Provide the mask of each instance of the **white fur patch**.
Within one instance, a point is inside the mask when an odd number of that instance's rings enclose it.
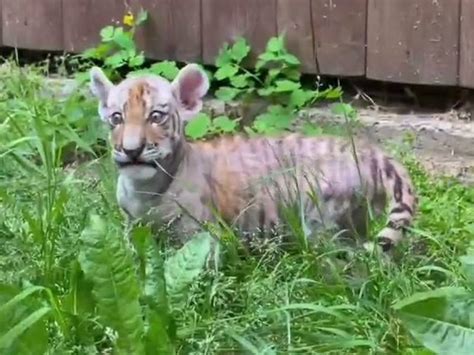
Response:
[[[126,179],[135,180],[147,180],[152,178],[158,173],[157,169],[154,168],[149,166],[135,165],[131,165],[133,166],[127,166],[120,168],[120,174],[124,176]]]
[[[395,245],[402,240],[403,236],[403,232],[400,230],[396,230],[392,228],[386,227],[380,231],[377,236],[377,238],[387,238],[391,240],[393,244],[394,245]]]

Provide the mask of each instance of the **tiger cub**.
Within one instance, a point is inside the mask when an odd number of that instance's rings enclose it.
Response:
[[[118,168],[117,198],[120,206],[130,217],[158,224],[174,222],[181,235],[187,235],[199,228],[201,222],[216,220],[216,211],[223,220],[245,232],[268,230],[281,222],[281,202],[296,201],[302,208],[306,221],[312,226],[332,227],[366,236],[366,214],[368,206],[376,214],[382,213],[389,202],[388,223],[378,234],[377,245],[386,252],[402,239],[404,229],[411,224],[417,203],[412,183],[405,168],[377,147],[363,142],[356,142],[356,155],[349,140],[333,137],[309,137],[293,134],[277,137],[248,138],[243,136],[221,137],[206,141],[188,142],[184,135],[184,124],[202,110],[203,99],[209,88],[208,76],[195,64],[187,64],[172,83],[161,77],[151,75],[125,79],[117,85],[113,84],[98,67],[91,70],[91,89],[99,102],[98,110],[101,118],[110,127],[113,158]],[[367,242],[366,247],[375,247]]]

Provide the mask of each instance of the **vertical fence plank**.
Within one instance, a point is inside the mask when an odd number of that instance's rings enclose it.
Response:
[[[62,0],[44,0],[40,1],[24,0],[3,0],[2,5],[2,30],[3,44],[7,46],[29,49],[46,50],[63,50],[62,13]]]
[[[255,59],[256,55],[264,51],[268,40],[277,34],[276,25],[276,0],[202,0],[202,20],[203,30],[202,34],[203,42],[203,58],[206,63],[213,63],[220,49],[225,42],[233,42],[237,37],[241,36],[248,40],[252,48],[251,62]]]
[[[277,0],[277,30],[278,34],[285,33],[286,44],[289,51],[300,59],[304,71],[308,73],[314,73],[317,71],[316,64],[316,59],[314,53],[314,46],[312,26],[311,15],[311,10],[310,0]]]
[[[367,0],[311,0],[313,22],[314,28],[315,49],[319,73],[327,75],[354,76],[365,75],[366,34]]]
[[[3,9],[3,0],[0,0],[0,19],[2,19],[2,26],[0,26],[0,46],[4,45],[3,44],[3,15],[2,17]]]
[[[155,59],[168,59],[184,61],[200,61],[202,56],[201,49],[201,4],[200,0],[138,0],[133,6],[136,11],[140,7],[148,11],[148,18],[143,27],[137,30],[137,37],[139,45],[143,49],[148,57]]]
[[[369,0],[368,23],[368,29],[367,78],[417,84],[453,85],[457,83],[458,68],[459,12],[459,0],[438,0],[434,1],[414,0]]]
[[[465,87],[474,88],[474,2],[471,0],[461,0],[461,24],[460,28],[461,32],[460,35],[460,57],[459,80],[459,85]]]
[[[100,42],[100,33],[101,29],[109,25],[120,25],[125,11],[124,2],[113,0],[63,0],[63,19],[64,47],[66,51],[76,53],[92,47],[97,46]]]

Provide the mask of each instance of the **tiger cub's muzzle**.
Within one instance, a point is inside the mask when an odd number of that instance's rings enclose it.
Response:
[[[127,149],[123,148],[119,149],[115,149],[115,161],[119,167],[134,166],[139,166],[141,165],[146,166],[150,166],[156,168],[155,162],[146,155],[148,155],[146,149],[146,144],[143,144],[138,147],[133,149]]]

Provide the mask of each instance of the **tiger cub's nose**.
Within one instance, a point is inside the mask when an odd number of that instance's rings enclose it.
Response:
[[[144,145],[142,145],[135,149],[123,149],[124,153],[132,160],[137,160],[141,154],[144,148]]]

